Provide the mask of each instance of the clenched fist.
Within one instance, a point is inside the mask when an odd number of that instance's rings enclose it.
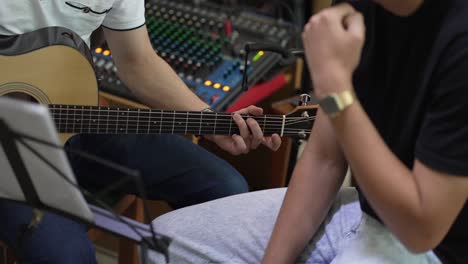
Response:
[[[363,45],[365,38],[365,27],[362,15],[358,12],[349,4],[340,4],[329,8],[311,17],[302,34],[307,62],[309,66],[312,80],[314,84],[316,96],[322,98],[334,92],[339,92],[348,88],[351,81],[352,75],[359,62]]]

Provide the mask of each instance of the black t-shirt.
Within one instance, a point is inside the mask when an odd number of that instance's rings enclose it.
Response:
[[[408,17],[400,17],[390,13],[370,0],[353,1],[354,6],[364,14],[367,31],[366,41],[361,62],[354,76],[354,83],[357,95],[365,110],[382,137],[392,151],[410,170],[416,158],[430,168],[446,173],[468,177],[468,0],[427,0],[415,13]],[[443,242],[434,250],[444,263],[468,263],[468,202],[464,207]],[[379,219],[361,192],[360,192],[362,210]]]

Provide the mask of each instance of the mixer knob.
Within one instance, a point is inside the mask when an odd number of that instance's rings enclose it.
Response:
[[[101,59],[97,61],[96,66],[99,68],[103,67],[106,62],[106,60],[102,59]]]
[[[220,23],[217,24],[217,29],[218,33],[220,33],[224,32],[224,26],[225,28],[224,24]]]
[[[239,72],[242,73],[244,73],[245,69],[245,66],[243,65],[242,64],[239,68]]]
[[[210,29],[214,29],[215,22],[212,20],[210,22],[209,20],[209,25]]]
[[[214,66],[214,62],[209,62],[208,65],[209,69],[212,70],[213,70]]]
[[[104,66],[104,68],[106,71],[110,71],[112,69],[113,65],[114,65],[112,61],[107,62]]]

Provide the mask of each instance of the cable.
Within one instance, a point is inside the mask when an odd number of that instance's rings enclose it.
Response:
[[[148,208],[146,200],[146,193],[144,190],[140,174],[136,171],[124,167],[90,154],[75,150],[66,149],[59,145],[48,142],[31,136],[16,132],[12,132],[17,136],[17,140],[53,170],[64,180],[69,184],[81,192],[95,203],[111,212],[116,219],[126,225],[142,238],[142,243],[144,243],[151,248],[158,250],[164,255],[167,261],[169,261],[168,251],[168,247],[170,243],[170,239],[163,235],[157,235],[149,217]],[[61,171],[41,154],[25,141],[25,138],[40,144],[70,152],[91,160],[97,163],[123,173],[130,179],[130,178],[134,180],[137,188],[143,200],[144,211],[146,220],[149,222],[153,245],[132,225],[126,222],[121,216],[114,212],[112,208],[102,201],[78,185],[73,182]]]
[[[281,6],[284,7],[289,14],[291,20],[294,26],[292,29],[294,33],[293,37],[294,37],[295,46],[298,47],[300,46],[299,39],[297,35],[296,34],[298,29],[303,27],[301,26],[304,26],[300,24],[293,11],[290,6],[281,0],[280,0],[273,1],[277,7],[277,9],[281,10],[280,8]],[[283,19],[282,14],[280,16],[281,19]]]

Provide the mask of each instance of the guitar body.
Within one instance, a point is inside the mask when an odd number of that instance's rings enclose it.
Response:
[[[11,96],[34,101],[44,105],[53,104],[76,105],[94,106],[98,104],[98,97],[97,82],[90,55],[85,43],[72,31],[56,27],[58,28],[46,28],[16,36],[0,36],[0,96]],[[60,134],[63,142],[71,136],[71,134]]]

